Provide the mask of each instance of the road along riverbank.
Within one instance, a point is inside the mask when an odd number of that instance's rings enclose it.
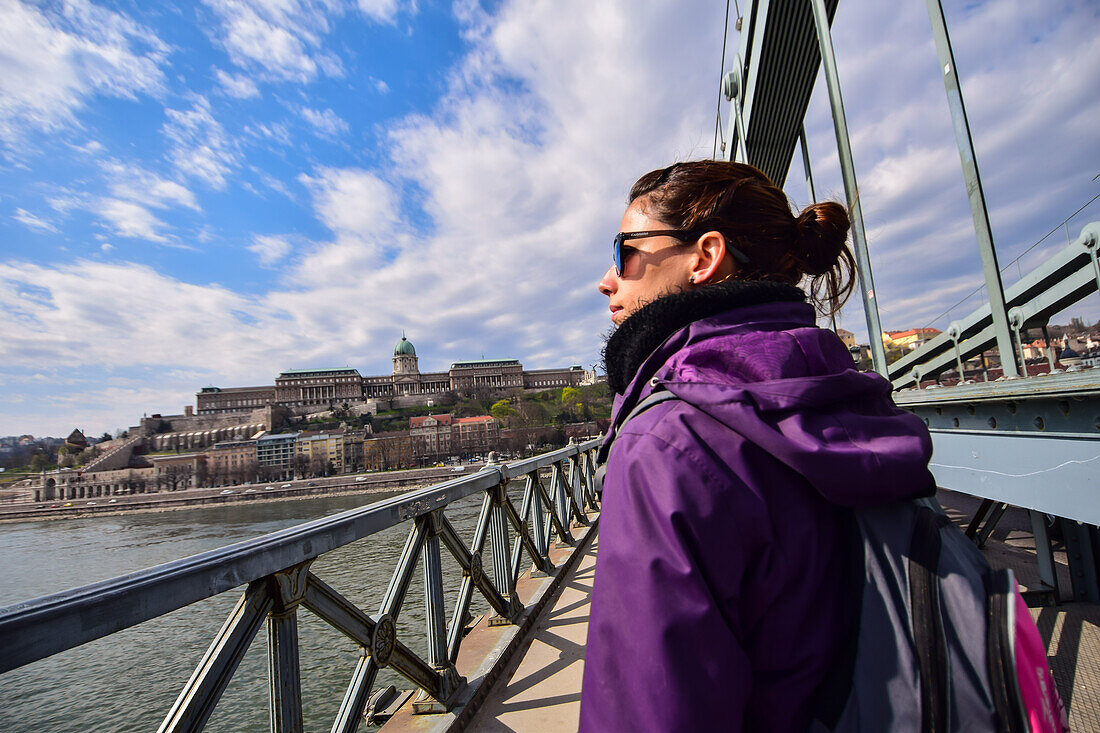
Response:
[[[47,502],[27,502],[0,506],[0,523],[18,521],[51,520],[101,515],[110,516],[133,512],[165,512],[190,507],[293,500],[317,497],[391,492],[396,489],[421,487],[477,472],[483,467],[479,464],[467,464],[460,473],[452,467],[437,467],[262,484],[193,489],[181,491],[121,495],[88,499],[55,500]]]

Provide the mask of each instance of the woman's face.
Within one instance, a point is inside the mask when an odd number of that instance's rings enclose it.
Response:
[[[598,283],[598,291],[608,297],[612,321],[618,326],[642,306],[661,296],[687,289],[692,267],[698,259],[695,247],[687,246],[671,236],[655,236],[650,238],[630,240],[624,247],[621,277],[611,265]],[[669,225],[646,215],[642,208],[642,199],[637,199],[626,210],[620,226],[621,233],[668,229]]]

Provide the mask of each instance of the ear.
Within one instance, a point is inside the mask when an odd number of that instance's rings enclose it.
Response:
[[[690,273],[690,282],[696,285],[703,285],[709,282],[718,282],[732,275],[737,269],[732,257],[727,257],[728,252],[724,235],[716,231],[709,231],[701,236],[696,244],[696,257]]]

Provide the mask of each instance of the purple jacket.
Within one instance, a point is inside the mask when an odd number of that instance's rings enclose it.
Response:
[[[622,427],[608,456],[585,666],[580,729],[591,732],[660,730],[805,731],[812,713],[811,696],[833,660],[854,617],[853,576],[842,547],[845,507],[860,507],[928,493],[934,482],[927,468],[932,445],[922,420],[893,406],[887,382],[877,375],[857,372],[845,347],[832,332],[815,327],[812,308],[804,303],[776,302],[731,309],[678,330],[647,357],[615,405],[615,416],[626,413],[658,385],[681,398],[656,405]]]

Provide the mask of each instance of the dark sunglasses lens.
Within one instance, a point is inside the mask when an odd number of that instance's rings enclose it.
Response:
[[[621,277],[623,270],[623,238],[621,235],[617,235],[614,240],[613,245],[613,261],[616,273],[617,276]]]

